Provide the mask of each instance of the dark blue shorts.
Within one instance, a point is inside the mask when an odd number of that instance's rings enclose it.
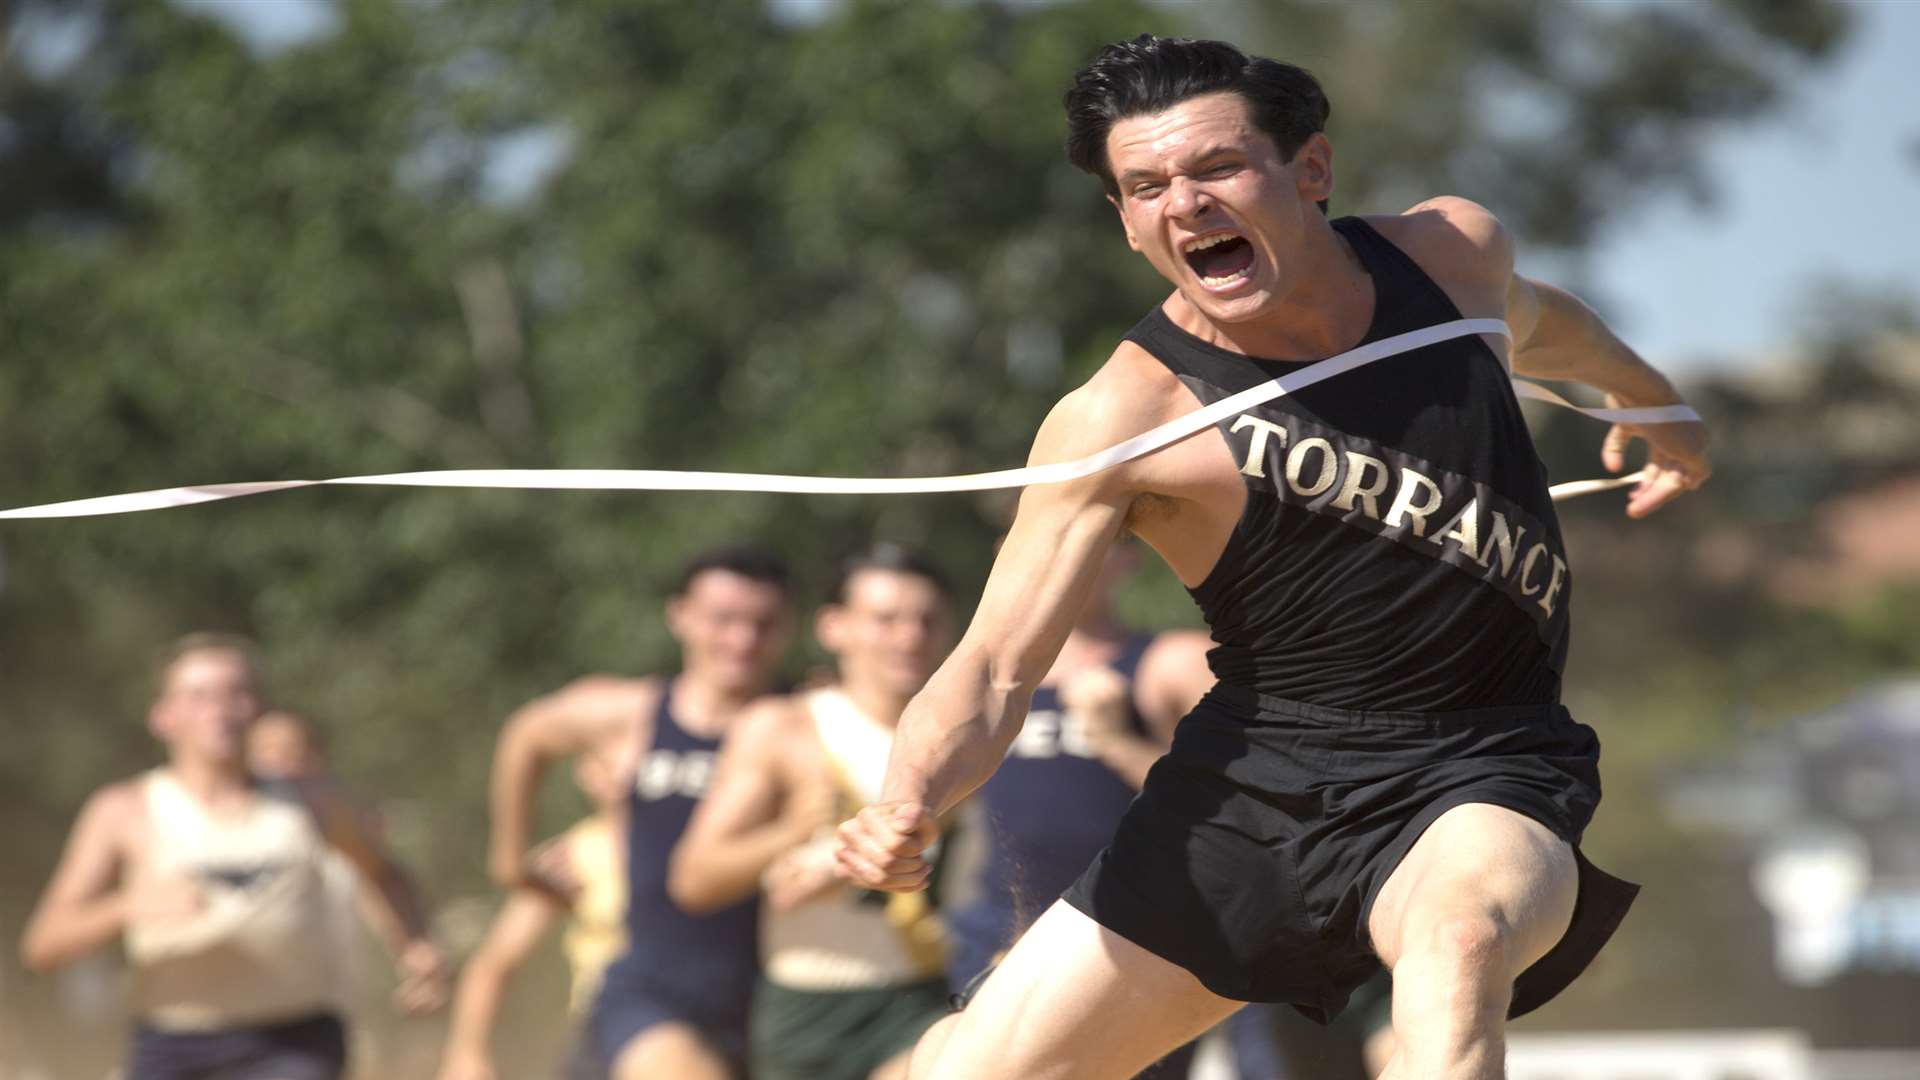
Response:
[[[735,1015],[721,1015],[689,1006],[681,995],[624,974],[618,963],[608,970],[586,1021],[585,1040],[604,1069],[611,1070],[623,1049],[633,1040],[662,1023],[678,1023],[690,1027],[721,1056],[736,1075],[745,1075],[747,1056],[747,1036],[745,1011]]]
[[[337,1015],[320,1014],[291,1021],[208,1032],[163,1032],[140,1024],[135,1029],[126,1080],[338,1080],[344,1073],[347,1053],[345,1029]]]

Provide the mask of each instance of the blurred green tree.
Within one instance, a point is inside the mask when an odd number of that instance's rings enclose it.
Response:
[[[0,171],[27,179],[0,188],[0,488],[8,505],[197,481],[483,466],[662,466],[878,474],[931,473],[1014,464],[1049,403],[1092,368],[1162,287],[1123,247],[1096,186],[1063,163],[1058,99],[1069,74],[1101,43],[1145,30],[1219,32],[1319,69],[1332,87],[1345,209],[1387,210],[1442,189],[1480,196],[1548,244],[1574,244],[1631,196],[1697,178],[1696,133],[1753,115],[1838,40],[1845,18],[1835,3],[1605,6],[1487,2],[1459,5],[842,2],[803,10],[757,3],[339,0],[323,34],[268,50],[197,6],[19,3],[8,12],[10,64],[0,70]],[[11,839],[37,868],[82,790],[151,757],[138,723],[150,650],[173,633],[208,624],[251,630],[268,643],[282,698],[331,722],[341,766],[374,789],[409,794],[420,812],[394,814],[400,840],[455,881],[476,879],[482,775],[494,725],[510,705],[578,671],[658,667],[671,655],[654,616],[663,579],[692,548],[723,537],[762,536],[789,553],[816,587],[835,553],[876,532],[929,546],[966,582],[979,573],[1007,503],[997,498],[827,499],[324,490],[156,515],[7,527],[0,627],[0,780],[28,826]],[[1148,618],[1186,618],[1177,589],[1141,602]]]

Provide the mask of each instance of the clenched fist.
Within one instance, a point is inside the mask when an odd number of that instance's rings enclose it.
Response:
[[[870,805],[839,827],[835,855],[840,874],[860,887],[891,892],[912,892],[924,887],[931,870],[925,855],[939,837],[939,824],[930,809],[917,801],[898,801]]]

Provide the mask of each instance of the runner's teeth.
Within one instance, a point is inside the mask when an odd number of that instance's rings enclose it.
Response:
[[[1182,249],[1183,253],[1191,253],[1207,249],[1225,241],[1239,238],[1236,234],[1226,233],[1221,233],[1197,239],[1186,243]]]
[[[1232,274],[1220,277],[1201,277],[1202,282],[1211,287],[1223,286],[1250,276],[1252,268],[1250,266]]]

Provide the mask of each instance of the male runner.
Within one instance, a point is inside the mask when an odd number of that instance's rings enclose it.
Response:
[[[616,763],[590,753],[574,758],[575,781],[596,810],[535,851],[534,860],[546,876],[575,884],[565,904],[552,891],[528,886],[511,891],[479,946],[463,967],[455,997],[439,1074],[440,1080],[496,1080],[491,1042],[499,1010],[509,983],[557,921],[566,920],[563,943],[571,975],[567,1014],[577,1023],[583,1021],[596,996],[607,966],[625,951],[626,885],[619,845],[624,838],[621,816],[629,785]],[[590,1046],[577,1046],[568,1065],[568,1080],[591,1080],[608,1075]]]
[[[347,1052],[330,937],[314,930],[327,918],[322,861],[329,844],[351,860],[408,936],[398,955],[401,1004],[431,1007],[444,997],[443,964],[425,934],[423,914],[394,864],[357,813],[330,785],[261,781],[246,766],[245,733],[262,712],[263,690],[251,643],[228,635],[196,634],[180,640],[163,663],[148,725],[168,750],[168,764],[95,792],[80,815],[63,858],[26,929],[21,951],[28,967],[43,972],[123,937],[132,968],[135,1033],[126,1072],[130,1080],[316,1080],[342,1076]]]
[[[790,578],[783,562],[754,548],[728,547],[702,554],[687,565],[665,609],[666,624],[682,651],[682,671],[672,677],[587,677],[523,707],[510,718],[499,739],[492,773],[490,862],[496,881],[507,889],[542,888],[569,902],[578,885],[528,857],[528,840],[535,794],[547,763],[585,754],[619,762],[624,781],[628,946],[608,970],[587,1023],[593,1048],[617,1080],[650,1077],[714,1080],[735,1075],[745,1055],[746,1016],[756,970],[756,910],[751,900],[692,918],[666,897],[667,860],[709,781],[720,740],[750,702],[771,689],[791,634]]]
[[[930,1035],[913,1061],[915,1076],[1127,1076],[1250,1000],[1284,1001],[1326,1018],[1383,962],[1394,974],[1395,1078],[1500,1077],[1505,1020],[1545,1002],[1581,970],[1621,919],[1634,888],[1595,871],[1575,849],[1598,800],[1597,739],[1557,704],[1572,583],[1547,487],[1504,367],[1592,384],[1626,407],[1674,403],[1674,389],[1572,296],[1514,274],[1512,240],[1489,212],[1460,198],[1433,198],[1398,216],[1326,219],[1334,176],[1325,97],[1308,73],[1225,45],[1146,36],[1105,48],[1068,91],[1069,157],[1103,182],[1131,246],[1175,286],[1088,383],[1058,404],[1035,439],[1035,464],[1077,459],[1240,390],[1368,341],[1466,317],[1506,317],[1515,341],[1463,336],[1402,353],[1246,410],[1204,435],[1079,481],[1028,488],[967,635],[904,716],[881,800],[841,827],[840,863],[852,881],[893,891],[920,888],[938,816],[993,773],[1096,579],[1100,554],[1124,528],[1146,539],[1194,594],[1220,647],[1209,657],[1220,683],[1186,719],[1102,856],[1014,947],[965,1012]],[[1617,471],[1629,433],[1649,441],[1651,468],[1629,499],[1628,514],[1642,516],[1707,477],[1704,429],[1689,422],[1614,429],[1602,456]]]
[[[837,663],[839,683],[768,701],[750,711],[727,740],[715,782],[674,855],[670,887],[675,898],[690,910],[708,910],[765,891],[761,934],[765,975],[756,992],[751,1025],[752,1075],[756,1080],[890,1080],[904,1075],[906,1054],[926,1029],[948,1012],[939,924],[921,896],[895,897],[849,888],[835,875],[832,824],[854,808],[878,797],[895,722],[943,655],[951,637],[948,591],[941,576],[923,558],[895,546],[881,545],[850,560],[815,623],[818,640]]]

